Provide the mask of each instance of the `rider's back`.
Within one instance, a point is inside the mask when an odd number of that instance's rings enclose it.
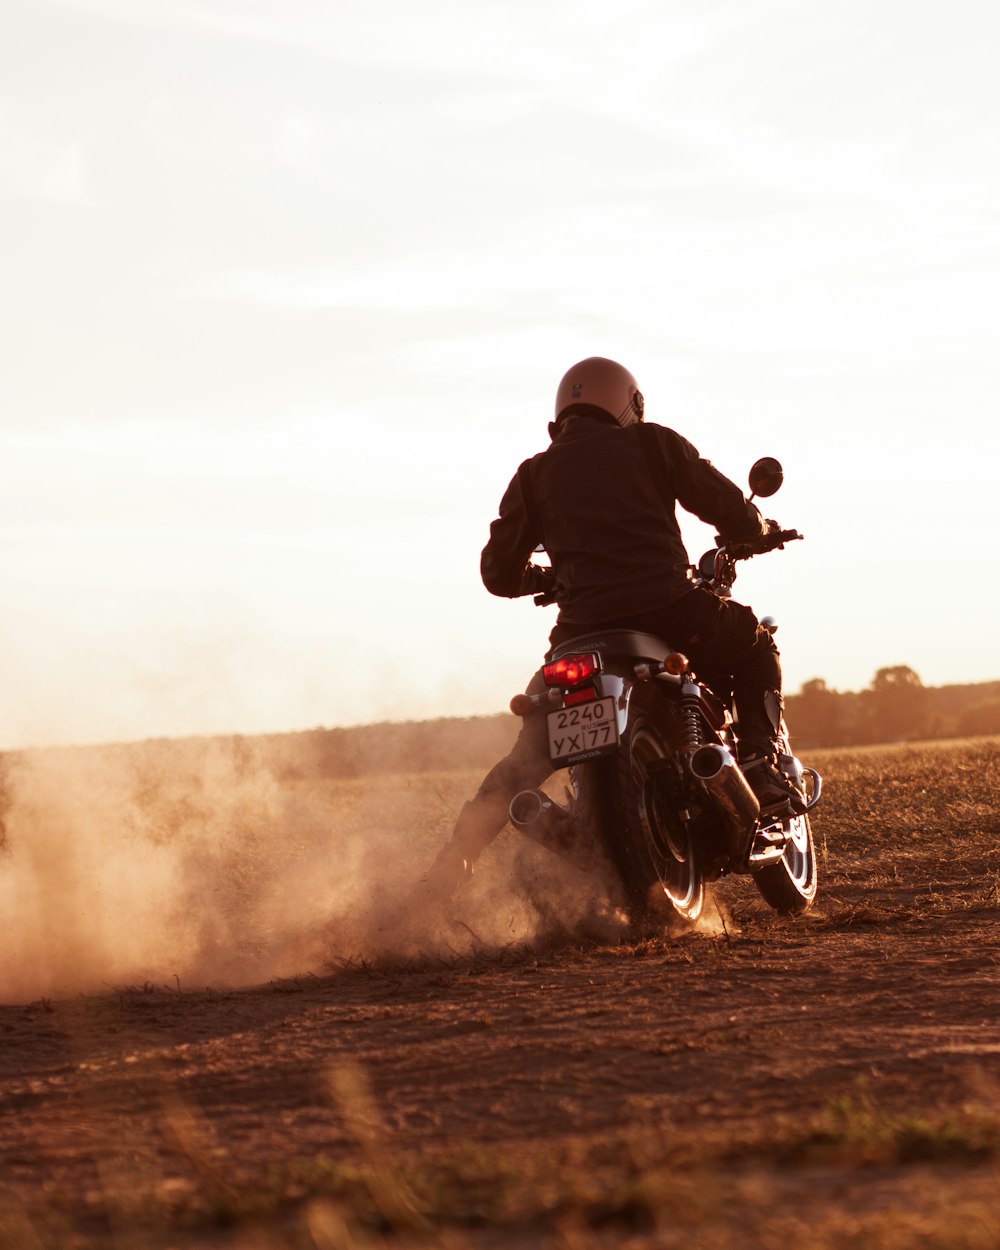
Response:
[[[582,417],[568,421],[550,446],[531,460],[531,474],[546,547],[557,574],[560,620],[593,623],[651,611],[673,602],[690,589],[688,571],[689,560],[675,515],[675,502],[723,529],[755,533],[758,523],[748,515],[743,493],[705,461],[687,441],[673,431],[651,423],[625,428]]]

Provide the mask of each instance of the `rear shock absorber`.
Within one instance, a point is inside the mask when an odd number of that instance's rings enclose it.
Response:
[[[704,728],[700,704],[700,689],[694,684],[685,684],[682,688],[682,695],[680,703],[680,725],[683,747],[685,751],[693,752],[704,743]]]

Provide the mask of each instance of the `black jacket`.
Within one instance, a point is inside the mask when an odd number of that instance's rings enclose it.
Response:
[[[551,574],[529,563],[537,544],[544,543],[555,573],[559,620],[588,625],[666,606],[690,589],[689,562],[673,508],[674,501],[730,538],[748,538],[764,532],[759,511],[683,437],[668,428],[647,423],[664,457],[648,456],[637,426],[623,428],[580,416],[566,422],[549,448],[530,459],[529,469],[537,506],[537,523],[532,523],[517,474],[505,492],[480,563],[484,586],[495,595],[512,598],[551,589]]]

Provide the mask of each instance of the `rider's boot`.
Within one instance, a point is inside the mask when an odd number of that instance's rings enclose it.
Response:
[[[507,821],[508,813],[502,801],[481,794],[464,805],[459,814],[450,840],[442,849],[422,880],[428,891],[445,898],[449,897],[473,875],[474,865],[482,851],[491,843]]]
[[[448,842],[441,850],[421,881],[430,893],[449,898],[473,873],[473,860],[465,856],[453,842]]]
[[[763,817],[798,816],[807,810],[806,797],[780,767],[778,759],[784,747],[779,737],[782,721],[783,700],[779,690],[764,688],[742,692],[742,698],[738,698],[739,732],[738,751],[740,768],[758,800]]]
[[[754,754],[740,758],[740,768],[759,802],[762,816],[801,815],[807,810],[806,797],[779,767],[777,744],[771,752]]]

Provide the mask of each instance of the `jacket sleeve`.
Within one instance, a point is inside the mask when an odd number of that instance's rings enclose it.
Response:
[[[552,570],[530,564],[530,556],[541,540],[541,535],[533,531],[522,496],[519,480],[515,474],[501,500],[498,518],[490,525],[490,537],[481,555],[481,574],[484,585],[492,594],[502,597],[512,598],[549,591],[555,582]]]
[[[707,523],[714,525],[722,536],[735,539],[748,539],[765,533],[765,524],[757,507],[745,497],[740,489],[698,453],[691,443],[672,430],[658,426],[667,463],[673,474],[673,494],[684,508]]]

